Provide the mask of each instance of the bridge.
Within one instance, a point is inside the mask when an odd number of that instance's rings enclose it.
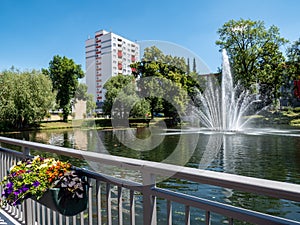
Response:
[[[225,218],[224,223],[233,224],[239,221],[243,221],[253,224],[300,224],[298,221],[267,214],[206,199],[156,186],[157,181],[161,176],[193,182],[217,186],[223,188],[257,194],[285,200],[300,202],[300,185],[256,178],[210,171],[173,165],[115,156],[54,146],[4,137],[0,137],[0,181],[4,177],[11,166],[17,161],[28,156],[34,151],[56,154],[93,162],[97,165],[101,165],[116,169],[120,176],[115,176],[85,169],[81,169],[82,173],[87,176],[90,186],[88,190],[88,208],[83,212],[72,217],[64,216],[50,209],[31,199],[26,200],[21,206],[10,206],[0,209],[0,224],[53,225],[69,225],[132,224],[155,225],[163,219],[167,225],[173,224],[174,210],[174,204],[184,207],[184,224],[189,225],[194,223],[212,224],[213,215],[217,214]],[[204,212],[204,221],[193,221],[192,208]],[[158,199],[165,202],[165,218],[158,218]],[[132,181],[121,175],[122,171],[137,174],[138,181]],[[15,147],[3,147],[8,145],[16,146],[19,150],[11,150]],[[8,215],[9,219],[4,220],[3,215]]]

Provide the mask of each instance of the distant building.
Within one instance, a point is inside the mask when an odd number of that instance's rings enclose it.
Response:
[[[88,87],[88,93],[93,94],[95,101],[100,107],[105,99],[105,91],[103,90],[103,86],[107,81],[110,78],[119,74],[130,75],[132,72],[130,65],[135,62],[139,60],[140,56],[139,54],[140,50],[138,44],[116,34],[103,30],[95,32],[95,36],[86,40],[85,45],[86,67],[86,83]]]

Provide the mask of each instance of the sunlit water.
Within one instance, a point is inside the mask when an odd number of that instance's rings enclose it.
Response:
[[[163,136],[163,142],[151,151],[141,151],[133,150],[127,147],[122,143],[131,141],[132,133],[127,130],[102,131],[80,130],[58,131],[26,132],[18,134],[5,135],[12,137],[63,146],[89,150],[89,148],[95,144],[93,136],[97,135],[101,141],[106,151],[99,150],[108,154],[161,162],[170,156],[180,141],[189,142],[191,135],[197,135],[198,140],[194,151],[185,166],[196,168],[261,178],[300,184],[300,130],[288,128],[288,129],[263,128],[259,129],[247,129],[241,132],[220,132],[204,129],[189,129],[181,130],[171,129],[163,130],[152,135],[153,140]],[[159,183],[158,186],[169,188],[173,190],[212,200],[256,210],[270,214],[298,220],[300,221],[300,204],[294,202],[269,198],[227,189],[185,181],[169,179]],[[173,204],[174,224],[184,224],[184,205]],[[166,218],[166,205],[165,201],[158,200],[158,218],[161,218],[159,224],[164,224],[164,218]],[[204,212],[192,208],[191,216],[193,220],[197,222],[204,221]],[[149,129],[131,129],[140,138],[147,138],[149,134]],[[179,147],[183,157],[190,154],[187,144]],[[216,224],[227,223],[225,218],[218,216],[213,216],[213,220]],[[119,140],[121,136],[123,140]]]

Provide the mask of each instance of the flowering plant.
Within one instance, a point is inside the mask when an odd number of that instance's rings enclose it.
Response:
[[[45,158],[37,156],[32,159],[24,159],[20,161],[15,165],[10,168],[9,173],[0,183],[3,187],[2,198],[0,205],[17,205],[22,203],[26,199],[34,196],[37,200],[43,196],[46,191],[50,188],[56,187],[65,188],[66,194],[67,196],[71,196],[73,198],[81,198],[84,191],[84,186],[88,183],[76,175],[75,171],[71,169],[71,164],[67,162],[63,162],[52,158]],[[69,178],[70,174],[74,174],[73,178],[78,182],[74,182],[69,179],[69,183],[65,185],[61,185],[61,181],[64,177]]]

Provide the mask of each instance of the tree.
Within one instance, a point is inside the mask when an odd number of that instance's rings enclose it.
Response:
[[[196,73],[197,73],[196,65],[196,61],[194,57],[193,60],[193,72]]]
[[[187,71],[186,69],[188,76],[190,73],[190,62],[188,57],[187,60]]]
[[[86,100],[87,96],[87,89],[88,89],[87,85],[83,83],[79,83],[75,93],[75,99],[82,100]]]
[[[119,118],[125,118],[130,116],[135,117],[139,117],[149,112],[149,104],[143,100],[139,99],[139,98],[136,92],[136,88],[135,81],[133,76],[119,74],[119,75],[115,76],[111,78],[105,83],[104,87],[106,90],[105,99],[103,109],[104,114]]]
[[[57,91],[56,100],[59,106],[63,111],[63,121],[67,121],[71,108],[71,99],[74,98],[75,92],[78,86],[78,79],[84,77],[84,74],[82,70],[80,65],[75,64],[73,60],[65,57],[61,57],[57,55],[52,58],[49,64],[49,69],[43,69],[43,73],[47,74],[52,79],[53,89]]]
[[[295,81],[294,82],[293,88],[294,92],[290,92],[287,97],[291,97],[296,95],[298,101],[300,96],[300,91],[299,87],[300,79],[300,38],[292,44],[287,50],[287,73],[289,78],[287,81],[286,89],[290,89],[291,87],[291,80]]]
[[[287,55],[288,61],[287,59],[288,69],[289,73],[292,79],[299,79],[300,77],[300,38],[292,44],[287,50]]]
[[[88,94],[87,91],[88,88],[86,84],[80,82],[76,90],[75,95],[75,102],[78,98],[78,100],[82,100],[86,101],[86,114],[92,114],[92,113],[95,109],[96,108],[96,104],[93,99],[93,95],[92,94]]]
[[[235,84],[239,82],[247,89],[254,91],[255,87],[260,87],[259,92],[267,105],[280,96],[280,88],[284,81],[284,57],[280,49],[287,41],[280,36],[279,30],[276,26],[272,26],[268,29],[266,29],[263,21],[254,21],[242,19],[238,21],[231,20],[223,25],[218,31],[220,37],[216,44],[220,46],[220,49],[226,49],[229,56],[232,69],[234,76],[234,82]]]
[[[152,118],[155,112],[163,111],[165,114],[165,116],[169,116],[174,118],[178,117],[178,113],[183,113],[185,109],[185,105],[187,102],[187,88],[186,90],[187,78],[186,73],[179,69],[175,66],[167,64],[167,63],[151,61],[145,61],[141,62],[138,62],[132,65],[134,69],[135,76],[139,78],[137,83],[140,91],[140,94],[146,97],[150,104]],[[181,112],[176,112],[178,110]],[[176,108],[175,110],[174,105]]]
[[[54,105],[55,97],[52,91],[52,85],[51,80],[40,72],[35,70],[23,72],[12,70],[3,71],[0,76],[0,84],[2,88],[0,90],[0,120],[5,127],[21,128],[26,127],[42,120],[53,106]]]
[[[162,51],[155,46],[153,46],[145,48],[144,53],[142,60],[144,62],[155,62],[167,64],[167,65],[175,67],[179,70],[183,72],[183,73],[187,72],[187,65],[186,65],[184,57],[173,56],[169,55],[164,55]]]
[[[86,107],[86,113],[89,114],[93,114],[93,111],[94,113],[96,107],[96,103],[95,103],[93,94],[87,94],[86,99],[87,103],[85,104],[87,104]]]

